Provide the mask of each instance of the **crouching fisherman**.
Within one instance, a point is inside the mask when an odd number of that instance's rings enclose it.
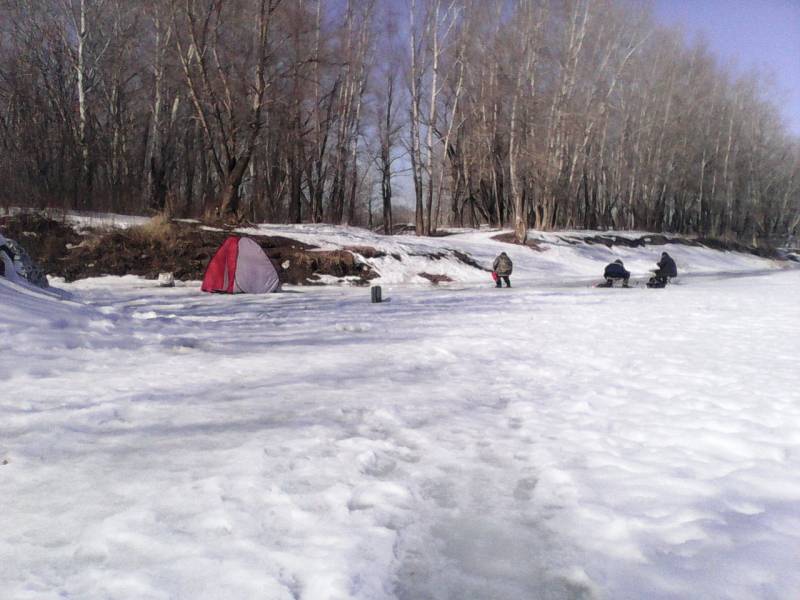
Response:
[[[654,276],[648,281],[648,287],[665,287],[670,280],[671,279],[677,277],[677,267],[675,262],[667,252],[662,252],[661,258],[657,264],[658,269],[654,272]]]
[[[618,259],[606,266],[604,272],[605,284],[601,285],[601,287],[613,287],[615,281],[622,281],[623,287],[629,287],[630,272],[625,269],[621,259]]]
[[[509,256],[504,251],[494,260],[493,267],[493,276],[495,280],[497,288],[501,288],[503,279],[505,282],[507,287],[511,288],[510,281],[510,275],[512,274],[513,264]]]

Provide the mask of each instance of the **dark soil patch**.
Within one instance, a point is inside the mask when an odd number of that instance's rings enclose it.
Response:
[[[469,255],[460,251],[452,249],[448,249],[442,252],[409,253],[409,256],[418,256],[437,261],[449,258],[454,258],[464,264],[482,271],[491,272],[491,269],[485,267],[479,263]]]
[[[280,268],[281,280],[289,283],[315,285],[319,275],[330,275],[338,278],[351,277],[358,277],[354,282],[361,285],[365,285],[371,280],[378,277],[378,273],[372,270],[369,265],[356,259],[352,252],[346,250],[285,252],[280,260]],[[272,253],[269,258],[273,258]]]
[[[633,248],[643,247],[647,245],[661,245],[672,243],[697,246],[698,244],[685,238],[674,238],[661,234],[651,234],[634,238],[623,236],[612,235],[574,236],[567,234],[563,234],[558,237],[565,242],[572,245],[588,244],[593,245],[603,245],[610,248],[614,246],[619,246]]]
[[[46,273],[53,274],[58,273],[62,265],[62,259],[70,252],[69,248],[79,244],[84,239],[69,225],[35,213],[24,213],[17,215],[0,217],[0,233],[7,237],[16,241],[25,249],[36,264]]]
[[[677,244],[691,246],[699,246],[702,244],[697,241],[689,238],[674,237],[661,234],[656,234],[654,235],[649,235],[638,238],[635,242],[642,241],[641,245],[654,245]]]
[[[422,272],[417,275],[428,280],[433,284],[436,285],[443,282],[451,282],[454,280],[447,275],[439,274],[433,274]]]
[[[441,260],[447,257],[449,255],[445,252],[436,252],[430,251],[432,252],[412,252],[408,254],[409,256],[420,257],[424,257],[433,260]]]
[[[492,269],[480,265],[477,261],[467,254],[456,250],[451,250],[453,256],[461,262],[471,267],[487,272],[491,272]]]
[[[407,234],[411,235],[416,233],[416,229],[414,224],[406,223],[400,224],[395,224],[392,229],[392,235],[403,235]]]
[[[589,244],[590,245],[603,245],[610,248],[614,246],[619,246],[632,248],[643,247],[646,245],[662,245],[668,243],[672,243],[670,239],[662,235],[651,235],[635,238],[613,235],[574,236],[564,234],[557,236],[563,241],[571,245]]]
[[[348,246],[343,249],[352,253],[357,254],[369,259],[376,258],[381,258],[387,256],[387,252],[381,251],[369,246]]]
[[[532,249],[539,252],[545,251],[545,249],[540,246],[538,242],[530,238],[526,240],[525,244],[520,244],[516,241],[513,233],[507,233],[503,233],[493,236],[491,239],[502,242],[512,244],[519,246],[523,245]]]
[[[718,250],[729,251],[753,254],[763,258],[776,259],[782,259],[786,256],[777,249],[748,246],[739,242],[727,240],[722,240],[711,238],[700,238],[696,240],[694,245],[699,245]],[[679,242],[671,242],[674,243],[681,243]]]
[[[392,235],[416,235],[416,226],[412,223],[395,224],[392,229]],[[446,237],[456,235],[456,232],[445,230],[438,230],[431,233],[430,237]]]
[[[676,236],[665,234],[649,234],[637,237],[620,236],[611,234],[605,235],[601,234],[586,237],[565,235],[558,235],[564,242],[574,245],[578,245],[582,243],[603,245],[607,247],[619,246],[632,248],[670,244],[698,247],[702,246],[721,251],[730,251],[750,254],[771,259],[783,259],[781,253],[774,249],[748,246],[739,242],[712,238],[692,238]]]
[[[70,226],[36,214],[24,214],[0,218],[0,233],[18,241],[26,248],[32,259],[50,275],[63,277],[68,281],[94,276],[134,274],[155,280],[160,272],[172,272],[177,280],[201,280],[210,259],[230,232],[203,229],[196,223],[170,222],[153,227],[146,226],[107,230],[87,230],[79,234]],[[378,276],[369,266],[360,261],[349,251],[320,251],[314,246],[281,236],[254,236],[248,236],[259,243],[278,270],[282,282],[293,284],[313,284],[314,276],[324,274],[340,277],[355,276],[363,285]]]
[[[640,238],[630,238],[618,236],[605,236],[599,235],[583,238],[581,239],[584,243],[592,245],[594,244],[603,245],[607,247],[618,246],[628,247],[632,248],[643,247],[646,245],[644,239]],[[660,242],[655,242],[654,245],[658,245]],[[667,243],[666,241],[660,243]]]

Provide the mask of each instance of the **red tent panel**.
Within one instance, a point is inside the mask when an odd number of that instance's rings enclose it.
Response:
[[[226,239],[210,261],[203,278],[202,291],[207,292],[214,292],[233,293],[234,289],[236,268],[237,263],[239,238],[233,236]]]

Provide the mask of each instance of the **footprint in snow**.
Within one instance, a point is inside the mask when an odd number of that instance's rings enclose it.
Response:
[[[394,471],[397,465],[396,461],[384,456],[382,456],[370,451],[358,457],[358,459],[361,464],[360,468],[361,472],[367,475],[375,477],[382,477],[387,475]]]
[[[371,325],[367,324],[344,324],[340,323],[335,325],[335,329],[338,331],[353,333],[357,333],[366,332],[371,330]]]
[[[426,499],[431,499],[440,508],[454,508],[458,505],[455,499],[455,491],[453,483],[445,479],[428,479],[422,483],[420,487],[423,495]]]
[[[527,501],[531,500],[535,488],[538,482],[537,477],[526,477],[518,481],[513,493],[514,498],[521,501]]]
[[[511,417],[508,421],[508,426],[512,429],[521,429],[523,425],[523,421],[521,418],[517,417]]]
[[[176,352],[183,352],[202,349],[203,344],[199,339],[184,337],[173,337],[162,340],[161,345]]]

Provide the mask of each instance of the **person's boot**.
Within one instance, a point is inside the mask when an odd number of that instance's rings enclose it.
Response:
[[[499,281],[497,282],[495,287],[497,288],[501,288],[502,286],[501,282]]]

